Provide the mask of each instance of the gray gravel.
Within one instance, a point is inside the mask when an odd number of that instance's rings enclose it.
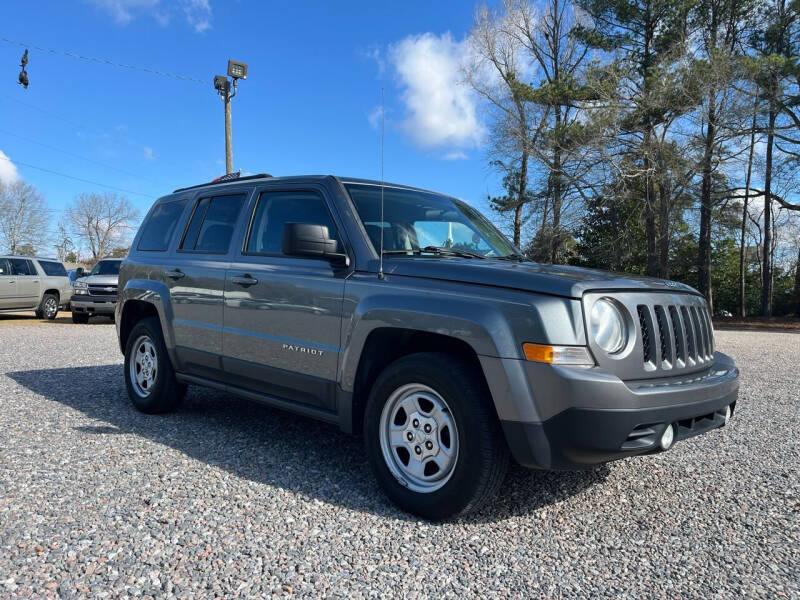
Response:
[[[213,392],[193,388],[179,413],[161,417],[136,414],[126,398],[113,325],[0,327],[0,597],[256,597],[261,596],[455,598],[561,597],[678,598],[800,597],[800,380],[800,334],[718,332],[718,347],[736,357],[744,375],[737,415],[727,428],[679,444],[668,453],[623,461],[586,473],[536,473],[515,469],[495,503],[467,521],[442,525],[417,521],[396,510],[379,492],[357,441],[328,426]]]

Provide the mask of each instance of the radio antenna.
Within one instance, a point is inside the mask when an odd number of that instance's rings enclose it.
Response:
[[[380,220],[380,245],[379,268],[378,278],[383,281],[384,277],[383,265],[384,245],[384,169],[385,123],[385,107],[384,88],[381,88],[381,106],[382,110],[381,115],[381,198],[380,211],[381,215]]]

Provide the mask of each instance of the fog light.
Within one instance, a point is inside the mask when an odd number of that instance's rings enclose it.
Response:
[[[732,410],[730,405],[728,405],[725,410],[724,419],[724,424],[727,425],[732,415]]]
[[[659,444],[662,449],[665,450],[669,449],[672,445],[674,441],[675,436],[674,425],[668,425],[661,436]]]

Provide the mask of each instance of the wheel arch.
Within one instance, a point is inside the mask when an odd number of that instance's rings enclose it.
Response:
[[[61,298],[61,293],[58,289],[54,288],[48,288],[46,289],[45,289],[42,295],[42,299],[45,295],[50,294],[55,295],[57,300],[60,304]]]
[[[120,292],[118,300],[117,313],[118,335],[121,352],[125,353],[125,348],[131,331],[137,322],[144,318],[156,317],[159,321],[166,348],[173,365],[175,364],[174,347],[174,339],[171,326],[172,317],[171,308],[168,301],[169,292],[165,284],[150,280],[130,280]]]
[[[452,336],[430,331],[408,328],[386,327],[377,327],[369,332],[363,346],[354,376],[349,415],[342,424],[343,428],[357,434],[361,433],[367,400],[372,386],[379,375],[388,365],[405,356],[421,353],[437,352],[457,357],[476,369],[485,386],[485,391],[491,399],[491,393],[477,353],[473,347],[465,341]]]

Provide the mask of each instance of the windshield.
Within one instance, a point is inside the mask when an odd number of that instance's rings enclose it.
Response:
[[[428,192],[387,187],[383,188],[384,205],[383,216],[381,220],[381,186],[372,184],[345,184],[374,247],[379,252],[382,229],[384,252],[402,255],[435,248],[444,249],[487,257],[499,257],[516,255],[516,251],[512,244],[479,213],[468,205],[449,197]]]
[[[113,260],[115,261],[101,261],[96,264],[90,273],[91,276],[96,275],[118,275],[119,273],[121,261]]]

